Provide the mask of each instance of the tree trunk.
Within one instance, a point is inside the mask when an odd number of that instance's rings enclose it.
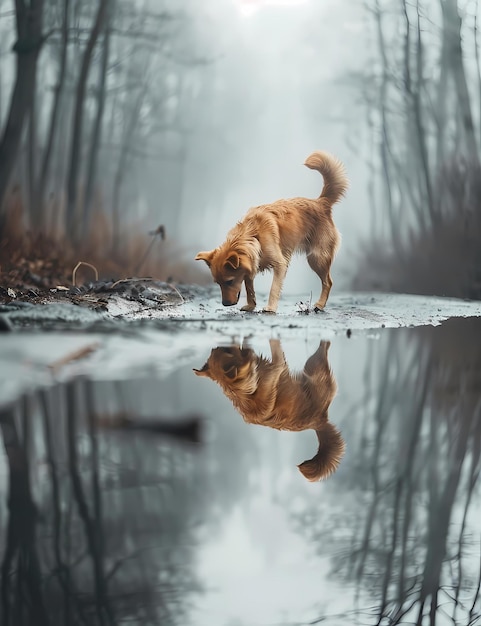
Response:
[[[77,86],[75,108],[73,118],[71,148],[67,186],[67,198],[66,233],[68,238],[73,242],[78,242],[79,236],[76,218],[78,177],[80,166],[82,131],[83,126],[84,104],[85,99],[88,75],[95,45],[102,29],[108,4],[107,0],[100,0],[98,11],[87,43],[83,55],[80,73]]]
[[[0,128],[1,126],[1,125],[3,117],[3,110],[2,106],[3,100],[3,90],[2,77],[0,73]]]
[[[397,254],[401,257],[402,244],[400,237],[400,230],[396,227],[398,219],[394,211],[391,171],[390,163],[392,154],[390,142],[389,130],[389,125],[387,117],[389,72],[389,65],[386,50],[381,11],[378,0],[376,0],[374,12],[376,21],[376,26],[379,48],[382,64],[382,72],[379,101],[379,110],[381,121],[380,155],[384,176],[385,199],[387,210],[389,217],[389,224],[392,241]]]
[[[16,67],[15,82],[11,98],[6,124],[0,142],[0,214],[6,194],[20,143],[25,120],[31,103],[34,90],[38,56],[43,43],[42,30],[44,0],[31,0],[28,6],[24,0],[15,0],[17,39],[13,49],[16,54]]]
[[[41,213],[37,210],[35,198],[36,198],[36,163],[37,141],[37,119],[36,86],[34,86],[29,113],[27,152],[28,194],[28,209],[30,228],[36,233],[41,225]]]
[[[113,6],[114,0],[110,0],[110,6],[108,12],[106,23],[101,64],[101,69],[99,77],[97,112],[92,134],[89,157],[87,160],[88,166],[86,181],[82,229],[82,233],[84,237],[88,236],[93,197],[93,193],[96,180],[96,174],[99,150],[101,143],[102,125],[106,94],[107,73],[110,50],[110,36],[111,32],[109,24],[114,7]]]
[[[439,82],[437,88],[436,100],[434,104],[437,130],[436,139],[436,172],[438,175],[443,164],[445,152],[447,117],[448,91],[448,61],[449,51],[447,31],[445,25],[442,32],[441,54],[439,63],[440,73]]]
[[[118,254],[120,243],[120,201],[121,187],[128,160],[129,147],[132,146],[132,142],[135,130],[137,125],[140,112],[145,93],[144,87],[141,87],[138,93],[129,116],[129,121],[122,141],[120,157],[114,180],[112,204],[112,251],[114,255]]]
[[[465,142],[466,144],[467,155],[474,164],[479,166],[479,158],[469,93],[462,55],[461,31],[462,21],[457,9],[457,0],[443,0],[442,4],[444,28],[447,34],[449,54],[448,61],[456,87],[455,91],[460,109]]]
[[[50,169],[52,153],[57,127],[62,93],[65,80],[67,61],[68,39],[68,33],[70,6],[70,0],[64,0],[64,11],[62,27],[62,39],[60,57],[60,64],[57,84],[55,90],[54,101],[52,107],[47,135],[47,140],[37,187],[36,202],[37,203],[36,210],[44,215],[45,209],[45,193]]]
[[[0,415],[0,431],[2,435],[8,472],[9,489],[8,494],[8,520],[4,553],[1,569],[1,588],[2,598],[1,619],[4,624],[24,623],[28,621],[42,626],[48,626],[49,620],[43,595],[42,575],[40,561],[36,544],[36,526],[38,522],[38,514],[32,496],[27,454],[24,441],[20,440],[15,419],[15,409],[3,409]],[[11,591],[14,586],[22,590],[20,597]],[[19,619],[18,601],[22,602],[20,614],[26,619]],[[12,604],[11,598],[16,596],[17,600]]]
[[[421,29],[419,0],[416,5],[417,11],[417,39],[416,62],[416,88],[413,94],[413,102],[415,115],[417,140],[418,140],[420,162],[422,170],[421,177],[424,188],[421,193],[421,197],[422,201],[427,203],[432,226],[434,218],[434,210],[429,157],[427,146],[427,134],[423,118],[423,114],[422,91],[424,83],[424,45],[422,39],[422,33]]]
[[[474,20],[474,26],[475,54],[477,73],[478,112],[479,116],[479,126],[478,128],[480,144],[481,146],[481,68],[479,47],[478,38],[478,21],[477,8]]]

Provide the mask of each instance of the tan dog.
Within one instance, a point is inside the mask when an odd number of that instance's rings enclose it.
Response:
[[[253,281],[257,272],[272,269],[274,274],[267,307],[263,312],[276,313],[282,287],[291,257],[296,252],[305,252],[310,266],[322,281],[322,292],[314,307],[315,311],[324,309],[332,284],[330,269],[341,238],[333,222],[331,208],[346,192],[348,183],[343,164],[334,157],[324,152],[315,152],[306,159],[305,165],[320,172],[324,178],[323,191],[318,199],[295,198],[287,200],[279,200],[271,204],[250,208],[244,219],[228,232],[226,241],[219,247],[209,252],[199,252],[195,260],[204,260],[210,268],[215,282],[220,285],[223,305],[230,306],[238,304],[242,283],[246,284],[247,304],[242,307],[242,311],[253,311],[257,305]]]
[[[257,356],[253,350],[236,345],[213,349],[208,360],[201,370],[193,370],[197,375],[208,377],[217,382],[247,423],[269,426],[280,430],[299,431],[315,429],[319,444],[318,451],[313,458],[300,464],[299,469],[308,480],[317,481],[330,475],[336,470],[344,452],[344,442],[338,430],[328,422],[328,409],[338,389],[328,363],[327,354],[330,343],[322,341],[316,352],[307,360],[302,373],[292,375],[289,371],[279,340],[270,340],[272,360]]]

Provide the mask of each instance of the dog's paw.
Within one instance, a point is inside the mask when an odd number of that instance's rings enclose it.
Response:
[[[276,310],[273,309],[268,307],[266,307],[262,309],[262,313],[271,314],[275,315],[276,314]]]
[[[313,308],[314,313],[317,313],[324,312],[324,306],[326,305],[320,305],[317,303],[316,303]]]
[[[251,312],[255,311],[255,305],[249,305],[247,304],[240,308],[242,309],[239,310],[246,312]]]

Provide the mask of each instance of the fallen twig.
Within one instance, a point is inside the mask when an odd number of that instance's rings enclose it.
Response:
[[[202,443],[202,429],[204,421],[203,417],[196,413],[174,418],[159,417],[147,418],[142,418],[137,415],[131,415],[121,412],[114,414],[96,414],[93,416],[96,423],[99,427],[106,429],[145,432],[151,434],[166,435],[194,443]]]
[[[76,275],[77,271],[82,265],[90,268],[94,271],[95,275],[95,280],[98,281],[98,271],[96,267],[91,264],[87,262],[79,261],[75,267],[72,272],[72,283],[75,287],[76,285]]]
[[[177,288],[173,285],[169,283],[166,283],[167,286],[174,290],[179,297],[180,297],[182,305],[185,301],[185,299],[184,298]]]
[[[130,278],[120,279],[114,282],[109,288],[110,290],[114,289],[120,284],[132,282],[151,282],[153,281],[152,277],[142,277],[140,278],[132,277]]]
[[[296,305],[298,308],[298,313],[302,314],[309,315],[311,311],[312,295],[312,291],[310,294],[310,298],[308,303],[301,301],[297,302]]]
[[[151,277],[145,277],[137,278],[133,277],[133,278],[120,279],[113,283],[109,288],[111,290],[115,289],[118,285],[131,282],[151,282],[155,285],[156,280]],[[180,298],[182,305],[185,301],[185,299],[176,287],[172,284],[161,281],[158,282],[162,282],[163,286],[166,286],[173,290]]]
[[[70,353],[54,362],[48,366],[50,370],[54,373],[58,372],[61,368],[71,362],[79,360],[87,356],[96,350],[97,350],[100,344],[98,343],[93,343],[78,349]]]

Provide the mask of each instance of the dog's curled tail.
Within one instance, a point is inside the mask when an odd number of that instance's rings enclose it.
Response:
[[[344,165],[341,161],[332,155],[326,152],[316,151],[309,156],[305,161],[305,165],[311,169],[316,170],[321,173],[324,179],[324,184],[320,198],[325,198],[331,205],[337,202],[340,198],[344,196],[349,185]]]
[[[298,467],[304,477],[310,481],[318,481],[329,476],[336,471],[345,450],[345,443],[340,433],[331,423],[327,422],[322,428],[316,431],[319,443],[318,452],[313,458],[302,463]]]

